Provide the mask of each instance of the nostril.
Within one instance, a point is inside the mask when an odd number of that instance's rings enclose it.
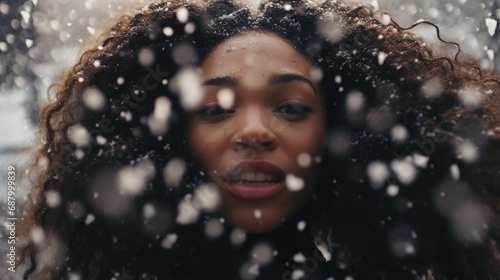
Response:
[[[260,150],[264,148],[267,148],[273,145],[273,140],[269,140],[261,141],[256,140],[244,141],[240,139],[239,139],[235,141],[235,145],[236,149],[240,151],[243,150],[250,148],[251,147]]]
[[[266,147],[272,144],[272,141],[270,140],[268,140],[263,142],[260,144]]]
[[[248,147],[249,145],[241,140],[237,140],[236,143],[237,148],[241,150],[242,149],[244,149]]]

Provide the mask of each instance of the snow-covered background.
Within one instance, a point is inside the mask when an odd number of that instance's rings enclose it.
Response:
[[[46,102],[48,86],[68,67],[75,61],[85,39],[98,33],[103,21],[113,18],[132,5],[149,2],[136,0],[30,0],[26,1],[10,0],[0,0],[0,191],[0,200],[3,206],[6,200],[7,165],[17,166],[18,161],[23,158],[29,160],[29,155],[15,154],[14,150],[22,145],[28,145],[36,126],[38,105]],[[500,0],[438,0],[359,0],[391,13],[394,19],[403,26],[409,26],[420,18],[436,22],[441,27],[441,34],[444,39],[459,42],[466,55],[479,61],[484,70],[500,73],[500,60],[497,56],[500,43],[500,32],[496,32],[496,20],[500,18]],[[438,45],[434,27],[417,27],[415,31]],[[21,199],[27,193],[26,188],[17,190],[17,200]],[[2,228],[0,232],[0,247],[4,248],[5,232]],[[0,217],[2,224],[5,223],[3,208]]]

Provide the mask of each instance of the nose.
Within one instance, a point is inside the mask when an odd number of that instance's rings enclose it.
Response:
[[[270,127],[272,115],[271,117],[259,108],[250,108],[242,112],[241,112],[237,122],[235,122],[236,131],[231,139],[231,146],[234,150],[239,151],[247,149],[255,149],[258,151],[275,149],[277,145],[277,136]]]

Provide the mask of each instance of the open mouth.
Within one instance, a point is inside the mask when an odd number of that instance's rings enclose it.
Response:
[[[242,175],[232,177],[229,183],[230,184],[244,184],[253,185],[268,184],[272,184],[277,183],[283,181],[283,179],[278,178],[278,177],[268,173],[262,172],[245,172],[241,174]]]
[[[285,188],[285,172],[280,168],[274,164],[267,161],[259,160],[257,161],[243,161],[234,166],[229,172],[230,176],[229,185],[229,191],[237,198],[248,200],[262,200],[271,198],[279,194]]]

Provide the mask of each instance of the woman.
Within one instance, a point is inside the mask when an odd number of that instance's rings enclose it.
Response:
[[[44,141],[36,154],[34,198],[25,218],[23,256],[32,260],[24,276],[39,279],[197,279],[492,279],[499,277],[498,128],[499,80],[484,73],[473,63],[436,55],[421,39],[369,8],[328,1],[321,4],[298,1],[269,1],[257,11],[225,1],[206,3],[176,1],[153,3],[131,15],[123,15],[55,86],[56,100],[41,111],[40,136]],[[332,259],[327,263],[315,243]]]

